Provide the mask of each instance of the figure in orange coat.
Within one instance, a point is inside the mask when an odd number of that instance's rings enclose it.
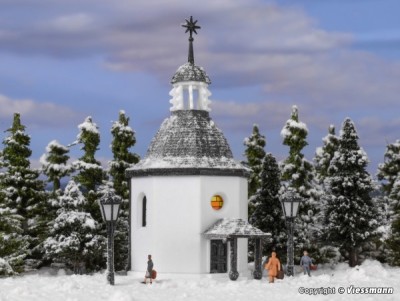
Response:
[[[265,266],[265,269],[269,271],[268,273],[269,277],[269,281],[270,283],[274,283],[274,281],[278,274],[278,271],[280,271],[281,265],[279,260],[276,256],[276,252],[272,252],[271,257],[270,257],[268,262]]]

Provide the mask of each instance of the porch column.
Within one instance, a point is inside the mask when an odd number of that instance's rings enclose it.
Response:
[[[229,278],[234,281],[235,279],[236,281],[239,276],[239,274],[237,270],[237,239],[238,238],[234,237],[230,239],[230,267]]]
[[[255,256],[254,261],[255,269],[253,273],[253,275],[254,279],[258,279],[258,280],[262,278],[262,269],[261,264],[262,258],[261,238],[256,238],[255,241]]]

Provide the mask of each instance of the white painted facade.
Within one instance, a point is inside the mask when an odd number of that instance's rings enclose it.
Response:
[[[132,248],[131,258],[133,271],[145,271],[147,264],[147,255],[152,254],[156,270],[163,273],[210,273],[210,241],[204,238],[202,234],[220,218],[241,218],[247,220],[247,179],[239,176],[145,176],[131,178],[131,236]],[[238,239],[238,269],[239,273],[247,271],[247,239]],[[220,210],[216,210],[211,207],[211,198],[215,195],[221,195],[225,203]],[[146,219],[146,226],[142,227],[142,207],[144,195],[147,201]]]

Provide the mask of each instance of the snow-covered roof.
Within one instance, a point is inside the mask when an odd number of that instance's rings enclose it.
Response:
[[[231,150],[226,139],[221,131],[219,130],[211,119],[207,111],[199,110],[179,110],[172,112],[170,117],[163,122],[158,132],[153,139],[150,145],[146,155],[139,163],[127,171],[128,176],[142,175],[147,171],[151,172],[163,170],[179,169],[181,175],[185,170],[190,172],[190,174],[199,174],[198,171],[204,169],[212,173],[213,170],[220,173],[225,171],[227,175],[238,175],[247,176],[248,170],[242,165],[234,160]]]
[[[204,236],[207,238],[221,238],[221,239],[233,237],[261,238],[266,237],[270,237],[271,235],[270,233],[266,233],[262,231],[248,223],[248,221],[242,219],[236,218],[224,218],[219,220],[204,232]]]
[[[210,79],[202,67],[198,66],[193,63],[189,62],[187,62],[179,67],[174,75],[171,80],[171,84],[174,84],[178,82],[193,81],[198,81],[203,82],[207,84],[211,84],[211,80]]]

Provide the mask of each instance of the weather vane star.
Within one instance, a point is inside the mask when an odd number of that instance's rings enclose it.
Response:
[[[196,35],[197,33],[196,29],[201,29],[201,27],[195,24],[199,21],[198,20],[194,21],[192,16],[190,16],[190,20],[186,19],[185,18],[186,24],[182,24],[182,27],[186,28],[186,29],[185,33],[189,32],[190,36],[189,38],[191,39],[192,37],[193,31]]]

